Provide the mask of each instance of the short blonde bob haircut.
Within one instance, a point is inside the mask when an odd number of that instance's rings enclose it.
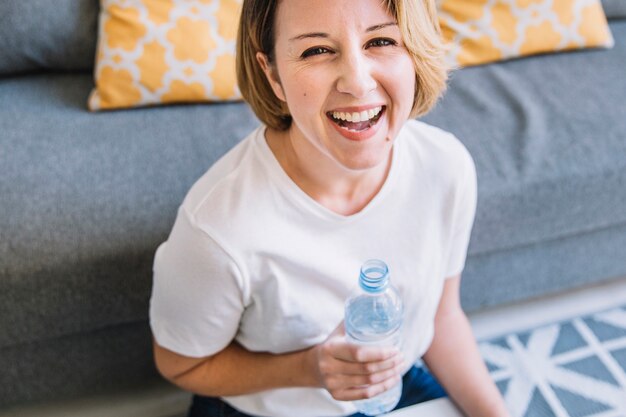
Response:
[[[284,0],[244,0],[242,10],[237,39],[236,69],[238,85],[243,97],[249,104],[259,119],[269,127],[280,130],[287,130],[291,124],[292,119],[285,103],[276,97],[256,57],[257,51],[267,55],[270,66],[274,64],[275,18],[279,2]],[[402,35],[404,43],[414,63],[416,79],[416,85],[411,117],[416,117],[427,113],[446,89],[448,70],[444,60],[445,48],[442,42],[436,11],[435,0],[380,0],[396,20]]]

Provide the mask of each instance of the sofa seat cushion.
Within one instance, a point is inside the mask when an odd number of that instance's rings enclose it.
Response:
[[[480,67],[463,69],[452,74],[449,90],[434,110],[422,119],[456,134],[474,157],[478,175],[478,207],[469,254],[481,254],[524,246],[626,224],[626,120],[625,103],[626,21],[615,21],[610,24],[616,43],[612,50],[592,50],[532,57]]]
[[[259,124],[243,103],[175,106],[93,114],[85,109],[86,98],[93,87],[92,74],[34,75],[0,79],[0,192],[3,212],[0,220],[0,347],[99,329],[118,324],[145,321],[151,286],[151,269],[154,252],[170,231],[178,205],[194,181],[218,158]]]

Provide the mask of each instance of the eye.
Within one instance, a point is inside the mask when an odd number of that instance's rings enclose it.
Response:
[[[302,53],[301,58],[307,58],[312,56],[321,55],[330,52],[327,48],[321,47],[314,47],[306,50]]]
[[[376,38],[367,43],[367,47],[377,47],[392,46],[397,45],[397,42],[392,39],[386,38]]]

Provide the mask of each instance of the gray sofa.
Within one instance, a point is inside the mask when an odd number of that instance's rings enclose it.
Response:
[[[93,85],[92,70],[96,38],[97,0],[5,0],[0,3],[0,370],[0,409],[14,404],[62,399],[149,384],[158,378],[152,363],[150,334],[147,319],[154,249],[168,236],[179,203],[196,178],[259,123],[243,103],[186,105],[91,113],[86,110],[86,99]],[[471,311],[626,276],[626,94],[626,18],[610,21],[616,44],[612,50],[592,50],[539,56],[455,71],[447,94],[424,120],[454,133],[464,142],[476,161],[479,183],[478,210],[462,287],[464,308]]]

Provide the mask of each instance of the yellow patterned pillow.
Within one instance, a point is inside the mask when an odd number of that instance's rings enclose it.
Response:
[[[236,84],[235,65],[235,40],[242,0],[101,0],[98,46],[95,70],[96,87],[90,95],[88,105],[91,110],[122,108],[166,103],[232,100],[240,99],[240,94]]]
[[[517,57],[542,53],[591,47],[612,47],[614,42],[599,0],[438,0],[440,23],[444,39],[449,42],[451,49],[448,54],[448,62],[455,66],[469,66]]]

